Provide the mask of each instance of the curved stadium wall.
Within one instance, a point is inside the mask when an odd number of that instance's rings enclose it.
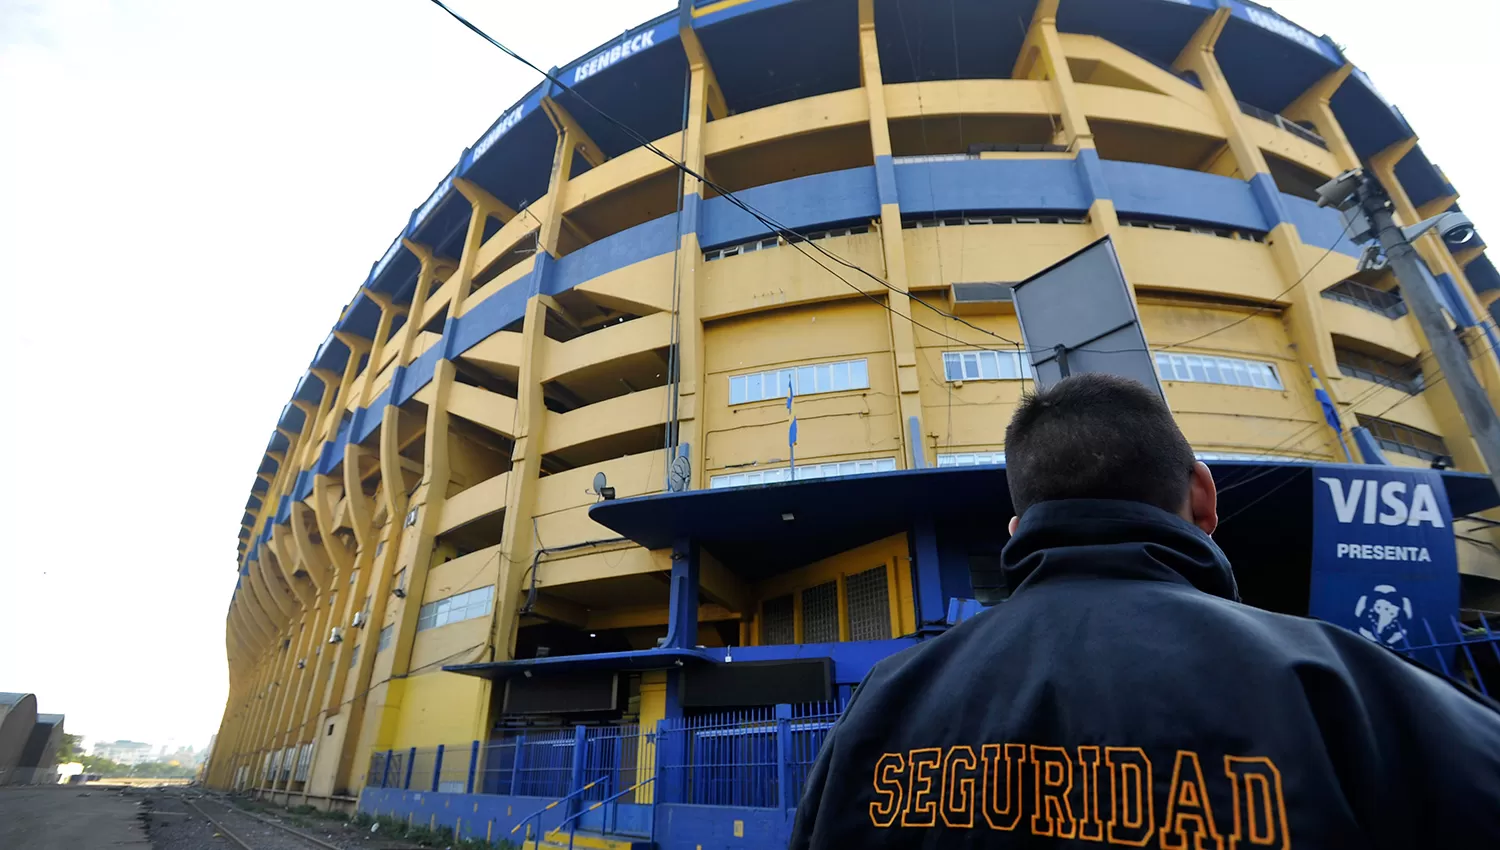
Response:
[[[637,660],[673,640],[673,622],[698,624],[693,649],[837,645],[833,678],[844,694],[873,660],[936,628],[921,600],[975,596],[966,576],[929,574],[909,528],[874,539],[747,548],[738,560],[703,554],[695,592],[674,597],[670,578],[686,554],[661,535],[623,534],[590,518],[597,472],[620,501],[680,488],[686,498],[789,481],[787,386],[796,386],[798,481],[836,477],[852,489],[894,470],[1003,464],[1003,424],[1030,381],[1007,287],[1105,235],[1115,241],[1171,406],[1196,449],[1210,461],[1336,461],[1381,452],[1390,463],[1484,471],[1473,442],[1390,275],[1360,271],[1337,214],[1312,203],[1318,184],[1361,163],[1382,179],[1404,224],[1455,206],[1457,193],[1415,142],[1415,133],[1335,46],[1255,4],[1201,0],[946,0],[942,2],[728,0],[685,5],[568,64],[505,112],[420,205],[334,324],[278,420],[241,523],[238,585],[226,626],[231,692],[207,781],[303,798],[339,799],[366,786],[370,753],[487,739],[497,726],[599,720],[651,723],[682,709],[665,673]],[[443,666],[586,656],[619,658],[607,709],[513,711],[524,700],[502,675],[460,676]],[[1418,246],[1493,398],[1500,386],[1489,311],[1500,282],[1481,244],[1455,254],[1433,236]],[[1321,375],[1346,428],[1366,427],[1373,441],[1345,446],[1324,420],[1308,369]],[[589,102],[713,181],[707,187],[641,146]],[[722,189],[799,235],[790,238],[735,205]],[[872,528],[899,512],[888,495],[870,510]]]

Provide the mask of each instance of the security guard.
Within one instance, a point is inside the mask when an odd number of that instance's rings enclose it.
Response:
[[[1021,402],[1005,434],[1009,485],[1016,512],[1002,562],[1013,593],[1007,602],[876,666],[827,740],[810,775],[793,830],[792,848],[941,847],[1065,847],[1104,844],[1190,850],[1500,847],[1500,716],[1494,704],[1340,627],[1242,606],[1228,561],[1209,536],[1217,525],[1215,486],[1158,396],[1138,383],[1105,374],[1073,376]]]

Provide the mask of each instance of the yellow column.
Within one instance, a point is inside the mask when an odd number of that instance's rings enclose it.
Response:
[[[1202,25],[1174,63],[1174,70],[1195,72],[1224,130],[1236,174],[1249,182],[1271,226],[1266,243],[1287,290],[1285,297],[1289,303],[1285,315],[1298,362],[1316,368],[1333,400],[1342,400],[1343,391],[1330,337],[1322,322],[1320,293],[1323,287],[1335,282],[1331,269],[1312,269],[1296,227],[1287,220],[1276,221],[1268,207],[1280,208],[1280,198],[1263,153],[1247,133],[1239,104],[1216,59],[1214,48],[1231,11],[1221,7]],[[1304,371],[1301,383],[1307,396],[1311,400],[1311,378]]]
[[[541,375],[545,374],[546,341],[545,328],[547,311],[541,297],[533,297],[527,304],[522,333],[522,355],[518,378],[516,427],[501,541],[502,556],[497,584],[493,629],[490,643],[494,658],[511,658],[519,621],[517,613],[522,593],[522,583],[535,554],[532,525],[539,479],[546,417]]]
[[[704,349],[699,293],[699,269],[702,262],[702,251],[697,230],[704,186],[697,178],[683,174],[682,185],[683,231],[679,235],[675,265],[677,277],[677,410],[676,425],[679,444],[690,446],[691,485],[698,489],[707,486],[704,470],[707,460],[703,420],[698,410],[698,390],[704,380]],[[704,138],[712,105],[717,95],[718,109],[724,109],[715,76],[695,35],[690,35],[684,42],[689,64],[689,104],[682,139],[683,163],[693,172],[703,174],[706,168]]]
[[[912,310],[900,209],[894,193],[894,171],[882,72],[880,67],[872,0],[859,0],[859,36],[862,82],[867,101],[872,147],[876,162],[877,182],[883,186],[881,194],[880,230],[885,264],[885,279],[893,287],[887,291],[888,315],[898,395],[903,468],[927,464],[926,448],[922,441],[920,386],[914,330],[911,324]]]

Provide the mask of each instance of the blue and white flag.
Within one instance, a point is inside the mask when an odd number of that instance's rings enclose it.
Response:
[[[787,399],[786,406],[791,419],[789,424],[788,437],[788,446],[795,446],[797,442],[797,421],[793,411],[793,404],[795,396],[795,388],[793,379],[789,378]]]

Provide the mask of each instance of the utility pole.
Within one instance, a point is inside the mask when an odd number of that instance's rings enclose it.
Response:
[[[1467,352],[1444,316],[1436,295],[1436,283],[1430,271],[1394,220],[1389,199],[1383,187],[1366,171],[1360,175],[1356,188],[1357,201],[1381,245],[1389,265],[1396,273],[1404,299],[1427,339],[1437,363],[1451,387],[1454,397],[1487,466],[1490,477],[1500,492],[1500,417],[1491,405],[1472,368]]]

